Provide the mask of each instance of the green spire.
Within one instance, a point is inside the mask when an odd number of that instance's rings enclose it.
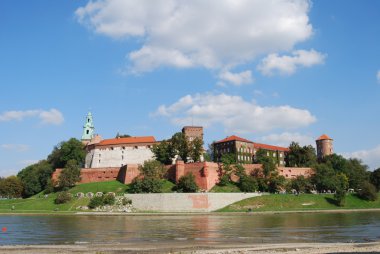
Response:
[[[83,134],[81,139],[84,140],[91,140],[94,134],[94,126],[91,112],[90,111],[87,115],[85,125],[84,123],[83,130]]]

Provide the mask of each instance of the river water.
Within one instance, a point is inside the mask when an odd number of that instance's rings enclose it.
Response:
[[[189,242],[206,244],[231,243],[281,243],[304,242],[357,242],[380,241],[380,212],[350,212],[348,213],[304,213],[266,214],[212,215],[145,215],[127,216],[61,215],[44,216],[30,215],[0,215],[0,245],[29,244],[118,243],[134,243],[139,244],[157,242],[165,242],[173,244],[181,242]]]

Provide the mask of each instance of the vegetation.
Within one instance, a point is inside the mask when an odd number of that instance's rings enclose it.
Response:
[[[48,156],[47,160],[52,167],[53,169],[66,167],[66,164],[71,160],[75,160],[76,162],[79,166],[83,166],[84,164],[85,157],[86,153],[83,145],[82,142],[74,138],[72,138],[69,140],[61,143],[54,147],[52,153]]]
[[[294,142],[292,142],[289,147],[290,150],[287,156],[287,166],[292,167],[311,167],[315,165],[317,161],[315,149],[310,145],[301,147],[298,143]]]
[[[80,181],[80,168],[77,164],[77,161],[73,160],[69,160],[64,168],[58,178],[58,187],[61,189],[65,189],[73,187],[76,183]]]
[[[183,192],[187,193],[196,192],[199,188],[196,183],[194,175],[191,173],[188,174],[180,177],[176,186],[175,190],[179,192]]]
[[[375,170],[370,174],[370,183],[371,183],[376,187],[377,191],[380,191],[380,168],[379,168]]]
[[[100,206],[110,205],[114,205],[116,200],[114,195],[109,193],[101,196],[95,196],[92,198],[91,198],[89,203],[88,206],[90,209],[94,209]]]
[[[0,195],[1,197],[12,198],[19,198],[22,196],[23,190],[23,184],[20,179],[15,176],[11,176],[9,177],[0,179]]]
[[[55,204],[62,204],[66,203],[70,201],[72,197],[72,194],[66,191],[62,191],[64,192],[59,192],[57,195],[57,196],[54,201]]]
[[[362,199],[370,201],[374,201],[377,200],[378,196],[378,194],[375,186],[372,184],[368,182],[365,182],[362,187],[362,189],[360,189],[358,193],[358,197],[362,198]]]

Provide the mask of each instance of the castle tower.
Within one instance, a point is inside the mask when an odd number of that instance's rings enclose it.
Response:
[[[83,127],[83,132],[81,140],[83,143],[87,143],[93,138],[94,134],[94,126],[91,112],[89,112],[86,117],[86,119],[85,123]]]
[[[317,151],[317,157],[318,159],[322,159],[325,156],[333,154],[333,139],[332,139],[328,136],[325,134],[321,135],[316,141]]]

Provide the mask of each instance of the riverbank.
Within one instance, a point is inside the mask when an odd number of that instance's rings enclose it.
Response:
[[[225,243],[216,245],[202,244],[197,245],[189,244],[177,244],[157,243],[144,243],[137,244],[86,244],[64,245],[32,245],[0,246],[0,253],[42,254],[49,253],[138,253],[179,253],[206,254],[227,253],[231,254],[252,253],[258,254],[262,253],[269,254],[288,253],[286,254],[301,253],[319,254],[326,253],[379,253],[380,247],[380,242],[364,243],[293,243],[271,244],[247,244]]]

